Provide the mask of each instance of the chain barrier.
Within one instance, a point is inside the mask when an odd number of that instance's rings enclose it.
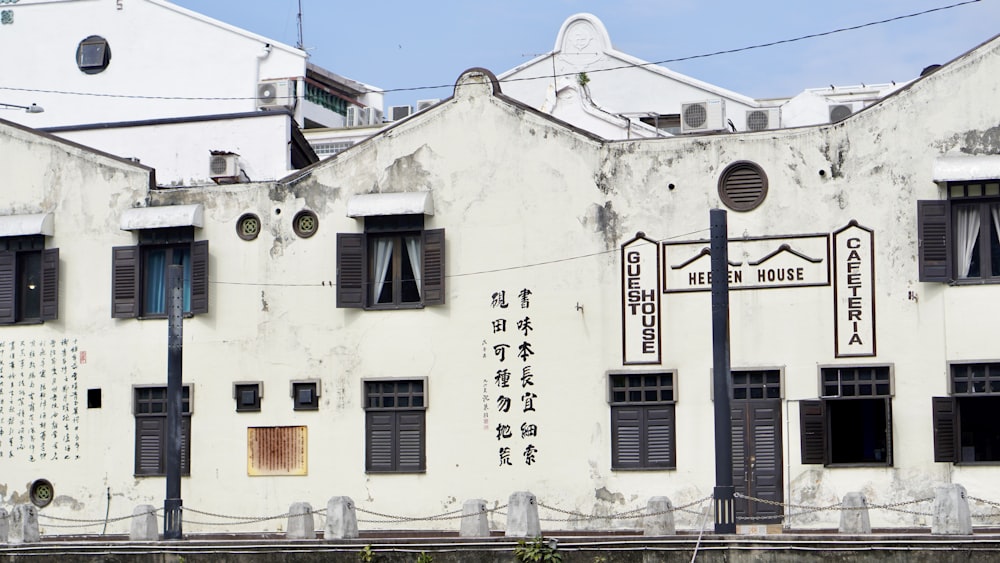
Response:
[[[817,512],[851,510],[852,508],[843,506],[841,502],[826,506],[811,506],[788,503],[753,497],[735,492],[734,497],[763,504],[782,507],[789,518]],[[904,509],[899,507],[934,501],[932,497],[885,504],[868,504],[866,508],[878,510],[886,510],[920,516],[933,516],[933,513]],[[760,520],[774,518],[774,515],[754,517],[742,516],[737,520]],[[793,513],[787,509],[796,509],[800,512]]]
[[[384,519],[358,519],[358,523],[396,523],[426,521],[443,521],[456,520],[475,515],[480,513],[464,514],[462,513],[463,509],[459,509],[435,515],[418,517],[399,516],[367,510],[356,506],[355,507],[356,512],[377,516]],[[509,505],[505,504],[492,509],[485,509],[481,513],[493,513]]]
[[[692,506],[699,505],[711,499],[710,495],[680,506],[674,507],[662,511],[646,512],[647,508],[638,508],[622,512],[605,515],[600,515],[588,514],[560,509],[555,507],[549,506],[539,502],[538,507],[569,516],[572,518],[560,519],[548,518],[539,520],[569,522],[579,520],[598,520],[621,519],[629,519],[663,515],[678,511],[692,512],[687,509]],[[700,516],[701,512],[694,512]]]
[[[975,513],[971,514],[971,518],[995,518],[1000,517],[1000,510],[991,512]],[[1000,508],[1000,503],[971,496],[967,496],[969,500],[988,505],[993,507]]]

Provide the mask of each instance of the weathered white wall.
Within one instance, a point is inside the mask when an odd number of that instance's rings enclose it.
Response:
[[[644,507],[650,496],[667,495],[677,506],[706,497],[713,487],[710,310],[708,293],[663,295],[663,369],[677,370],[677,470],[611,471],[607,371],[629,371],[622,365],[620,245],[640,231],[659,241],[705,238],[711,209],[718,206],[717,177],[730,162],[749,159],[761,165],[770,179],[768,197],[754,212],[728,214],[732,236],[793,235],[832,232],[855,220],[874,231],[878,356],[853,360],[834,358],[832,287],[736,291],[730,296],[733,368],[780,367],[784,369],[784,484],[786,501],[809,506],[828,505],[859,489],[877,504],[926,498],[940,482],[961,482],[975,498],[1000,499],[994,467],[933,463],[929,397],[947,395],[947,361],[997,358],[979,319],[1000,315],[991,287],[955,287],[917,282],[916,201],[944,197],[931,175],[933,159],[952,150],[995,155],[998,117],[992,103],[1000,88],[1000,44],[993,42],[839,125],[757,133],[604,143],[492,93],[479,74],[466,75],[454,97],[308,170],[274,184],[159,190],[149,197],[153,204],[204,203],[205,225],[196,236],[211,241],[211,312],[185,321],[184,377],[194,388],[191,476],[183,479],[184,506],[217,513],[256,516],[280,514],[295,500],[321,507],[331,495],[349,495],[364,509],[419,517],[459,509],[466,498],[484,498],[492,506],[505,504],[512,490],[531,490],[546,505],[599,516]],[[62,496],[45,514],[100,518],[106,487],[113,489],[112,513],[125,513],[137,504],[162,502],[163,478],[133,478],[131,386],[166,381],[165,322],[109,319],[110,246],[134,243],[134,234],[118,230],[120,211],[147,202],[142,186],[119,181],[126,164],[70,155],[80,172],[49,182],[6,182],[13,212],[54,211],[63,269],[60,320],[30,327],[0,327],[0,339],[71,338],[89,355],[78,371],[86,386],[104,389],[104,408],[81,411],[80,460],[28,462],[20,451],[4,463],[4,503],[19,501],[33,478],[48,477]],[[363,231],[363,221],[346,217],[346,203],[353,194],[431,190],[435,209],[425,226],[446,229],[447,304],[415,310],[367,311],[335,308],[336,233]],[[890,468],[828,468],[799,464],[799,401],[818,397],[818,365],[894,365],[893,429],[894,465]],[[424,474],[382,475],[364,473],[363,378],[427,378],[427,470]],[[534,379],[537,462],[526,466],[519,453],[528,440],[512,440],[512,467],[499,466],[495,425],[522,421],[516,385],[511,414],[497,414],[492,322],[500,314],[511,324],[522,315],[531,316]],[[305,424],[309,430],[309,471],[306,477],[247,477],[246,428]],[[4,157],[48,171],[52,158],[31,148],[40,140],[23,134],[5,141]],[[293,411],[287,384],[308,377],[322,380],[319,411]],[[260,413],[234,413],[232,382],[263,380],[263,407]],[[293,233],[290,219],[302,208],[316,212],[321,223],[315,236],[304,240]],[[882,511],[871,514],[873,527],[929,525],[921,516]],[[253,242],[237,238],[234,223],[246,211],[260,215],[264,232]],[[822,512],[792,519],[793,526],[836,527],[838,513]],[[553,523],[551,527],[635,527],[635,520]],[[491,294],[504,289],[512,308],[492,309]],[[679,528],[696,528],[698,515],[678,513]],[[531,289],[530,309],[519,309],[516,293]],[[447,521],[404,527],[455,528]],[[525,363],[508,358],[512,372]],[[258,525],[278,530],[281,520]]]

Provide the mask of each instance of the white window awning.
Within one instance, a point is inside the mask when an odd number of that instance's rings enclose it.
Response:
[[[158,228],[191,226],[198,227],[203,227],[203,219],[204,209],[202,204],[160,206],[128,209],[122,214],[120,229],[125,230],[136,230]]]
[[[352,218],[372,216],[399,215],[407,215],[420,214],[432,216],[434,212],[433,201],[430,190],[419,192],[363,194],[351,197],[347,202],[347,216]]]
[[[52,236],[54,231],[54,217],[53,213],[42,213],[38,214],[32,214],[0,216],[0,237],[35,235],[41,235]]]
[[[936,158],[933,163],[933,182],[950,182],[984,180],[993,180],[1000,179],[1000,155],[956,155],[954,156],[945,156]]]

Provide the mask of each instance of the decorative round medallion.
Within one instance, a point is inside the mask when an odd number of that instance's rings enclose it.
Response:
[[[236,227],[237,233],[240,238],[247,241],[256,239],[260,233],[261,227],[261,223],[259,217],[252,213],[243,214],[238,220]]]
[[[45,479],[37,479],[30,486],[29,494],[31,502],[37,507],[42,508],[51,503],[54,497],[54,489],[51,483]]]
[[[314,212],[307,210],[302,210],[296,214],[293,220],[293,229],[296,234],[303,238],[307,238],[313,236],[318,229],[318,217]]]

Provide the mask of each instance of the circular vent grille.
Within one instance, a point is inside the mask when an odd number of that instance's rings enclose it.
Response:
[[[735,211],[749,211],[760,205],[766,197],[768,186],[767,178],[763,171],[757,164],[747,161],[739,161],[726,168],[720,177],[718,186],[720,198],[726,206]]]
[[[272,104],[276,101],[277,90],[271,83],[264,83],[259,86],[258,91],[259,104]]]
[[[252,213],[248,213],[241,216],[238,221],[236,227],[237,233],[240,238],[244,240],[254,240],[260,233],[261,225],[259,217]]]
[[[846,105],[836,105],[831,108],[830,113],[830,119],[831,123],[835,123],[843,120],[850,116],[853,112],[851,107]]]
[[[297,213],[293,221],[293,229],[297,235],[303,238],[307,238],[313,236],[316,232],[318,228],[318,216],[313,212],[308,210],[304,210]]]
[[[227,162],[225,156],[212,156],[210,163],[210,168],[212,176],[220,176],[225,174],[227,169]]]
[[[756,110],[748,113],[747,116],[747,128],[751,131],[760,131],[768,129],[769,125],[768,113],[766,111]]]
[[[38,479],[31,484],[29,492],[31,502],[41,509],[51,503],[54,497],[54,489],[51,483],[45,479]]]
[[[695,128],[699,128],[704,126],[707,120],[707,110],[703,104],[692,104],[685,108],[683,116],[684,122],[687,127]]]

